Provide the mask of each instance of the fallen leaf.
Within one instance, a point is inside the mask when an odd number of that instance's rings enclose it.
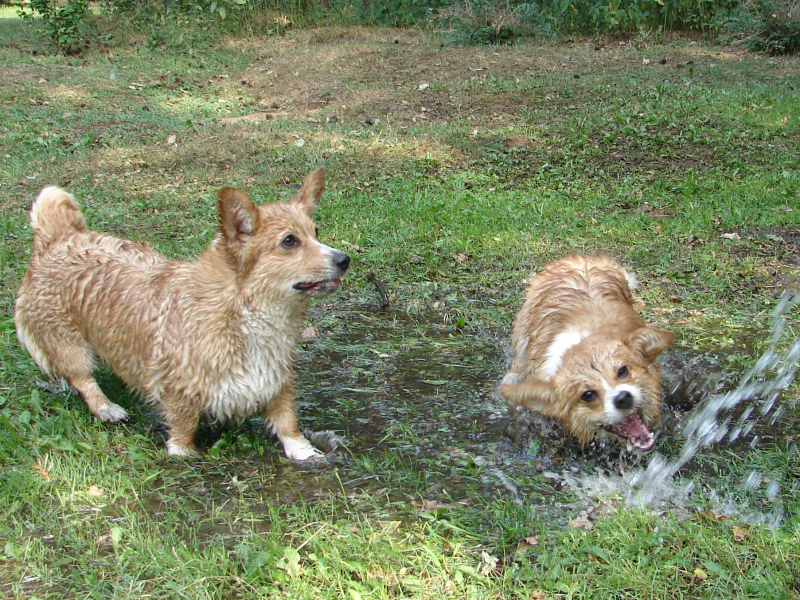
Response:
[[[95,497],[99,497],[97,498],[104,496],[105,493],[102,488],[99,487],[95,485],[90,485],[87,491],[89,495]]]
[[[708,579],[708,574],[703,569],[697,568],[693,571],[693,574],[696,582],[697,581],[703,581],[707,579]]]
[[[739,526],[732,526],[733,537],[735,542],[742,542],[749,534],[750,527],[747,525],[743,525]]]
[[[487,576],[493,574],[499,570],[498,564],[499,560],[496,556],[491,555],[484,551],[482,551],[481,556],[483,564],[479,568],[479,572],[483,575]]]
[[[539,546],[541,539],[541,535],[534,535],[536,536],[531,536],[524,538],[520,541],[518,546],[519,548],[528,547],[534,547]]]
[[[301,330],[301,339],[315,339],[318,335],[318,328],[314,326],[307,326]]]
[[[581,530],[588,531],[593,528],[593,523],[589,519],[587,514],[582,514],[575,518],[570,521],[570,525],[576,528]]]

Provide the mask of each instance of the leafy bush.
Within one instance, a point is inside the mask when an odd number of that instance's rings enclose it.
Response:
[[[448,10],[442,11],[442,20],[450,33],[451,42],[471,45],[511,43],[516,37],[525,36],[550,37],[554,32],[555,19],[552,13],[542,9],[538,4],[511,0],[468,0],[454,3]]]
[[[728,20],[732,11],[740,4],[740,0],[719,0],[712,2],[705,0],[539,0],[532,2],[513,0],[464,0],[455,3],[442,13],[447,17],[451,37],[463,43],[503,43],[519,36],[551,36],[556,33],[577,33],[581,34],[630,32],[642,29],[696,30],[720,30]]]
[[[712,2],[705,0],[556,0],[556,15],[559,29],[584,33],[600,32],[613,33],[658,28],[669,30],[719,30],[727,20],[732,11],[740,4],[740,0],[719,0]]]
[[[289,16],[295,20],[309,22],[317,25],[332,24],[374,25],[398,27],[406,27],[426,22],[437,15],[441,8],[452,4],[452,0],[273,0],[254,0],[258,11],[277,12]]]
[[[66,54],[78,54],[89,45],[91,40],[96,34],[93,20],[89,11],[86,0],[67,0],[65,4],[61,5],[55,0],[30,0],[29,7],[30,13],[19,2],[18,6],[20,16],[27,19],[33,19],[38,16],[41,20],[45,33],[58,49]]]
[[[428,1],[424,0],[360,0],[362,2],[350,3],[353,16],[357,22],[386,26],[407,26],[414,25],[432,18],[442,6],[450,3],[443,0]]]
[[[772,55],[777,55],[793,53],[800,51],[800,0],[750,0],[742,4],[737,14],[731,21],[729,25],[729,30],[735,37],[740,39],[753,51],[766,52]]]

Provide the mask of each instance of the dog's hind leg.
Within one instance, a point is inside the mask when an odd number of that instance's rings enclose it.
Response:
[[[123,408],[109,400],[99,387],[92,374],[94,367],[94,362],[92,354],[81,339],[71,339],[64,335],[58,335],[51,333],[41,345],[41,353],[47,358],[46,370],[53,375],[64,378],[70,386],[80,394],[89,409],[99,420],[110,423],[126,420],[129,416]]]
[[[128,419],[128,415],[124,408],[110,401],[100,389],[98,385],[92,376],[88,375],[89,376],[65,377],[67,381],[82,397],[86,403],[90,411],[99,419],[104,422],[114,423]]]
[[[272,399],[262,411],[261,416],[265,423],[270,425],[283,446],[286,457],[292,460],[302,461],[315,458],[320,458],[325,455],[315,448],[301,433],[299,429],[295,409],[295,392],[293,384],[286,384],[276,397]]]

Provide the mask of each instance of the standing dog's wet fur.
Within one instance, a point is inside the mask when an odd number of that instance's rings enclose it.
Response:
[[[654,446],[654,436],[651,430],[660,422],[661,375],[655,358],[671,344],[673,334],[667,330],[648,327],[634,309],[631,288],[636,286],[633,278],[616,261],[606,256],[573,256],[553,262],[531,279],[524,303],[515,320],[512,337],[512,362],[501,386],[501,393],[509,401],[556,420],[563,425],[583,444],[605,430],[627,441],[634,450],[648,451]]]
[[[185,456],[195,453],[194,439],[201,417],[238,422],[258,412],[282,443],[286,457],[301,461],[321,454],[299,432],[295,410],[295,355],[309,297],[324,297],[338,288],[351,259],[345,254],[319,242],[312,218],[324,188],[324,170],[313,171],[289,202],[256,206],[244,193],[228,187],[219,192],[219,235],[195,261],[171,261],[147,246],[89,230],[79,206],[70,194],[56,187],[44,188],[32,206],[33,253],[16,300],[15,320],[18,337],[44,372],[66,380],[83,398],[93,415],[105,422],[127,419],[126,411],[103,395],[92,374],[99,361],[106,362],[126,384],[160,407],[169,428],[167,454]]]

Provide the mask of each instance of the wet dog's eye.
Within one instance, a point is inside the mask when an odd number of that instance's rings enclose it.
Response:
[[[283,248],[290,249],[295,247],[299,245],[300,243],[299,239],[295,236],[290,234],[285,237],[282,241],[281,244]]]
[[[629,370],[627,366],[623,366],[619,368],[617,376],[618,378],[622,378],[626,377],[629,373]]]
[[[597,398],[598,394],[593,390],[587,390],[581,395],[581,399],[585,402],[590,402]]]

